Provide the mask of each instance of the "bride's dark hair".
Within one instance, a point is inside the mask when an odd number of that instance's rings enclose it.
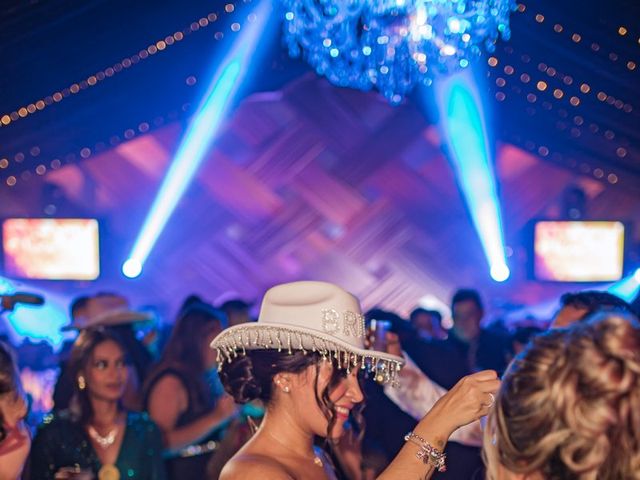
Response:
[[[330,399],[330,393],[340,382],[346,374],[346,370],[337,368],[335,363],[329,383],[318,396],[318,376],[321,363],[325,361],[319,353],[297,351],[289,352],[267,349],[247,351],[245,355],[239,355],[229,363],[225,363],[220,372],[220,378],[226,390],[234,399],[238,403],[242,404],[258,399],[267,405],[271,402],[274,392],[274,377],[279,373],[301,373],[312,365],[315,369],[314,390],[316,394],[316,400],[328,421],[327,433],[326,438],[330,440],[330,433],[336,421],[336,413],[335,406]],[[364,404],[360,403],[351,412],[357,431],[362,434],[364,426],[362,415]]]

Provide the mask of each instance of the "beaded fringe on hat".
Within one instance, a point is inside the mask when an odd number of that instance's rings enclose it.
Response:
[[[368,371],[373,374],[376,381],[380,383],[390,383],[394,386],[397,382],[397,375],[402,367],[402,362],[381,358],[372,351],[372,356],[351,350],[331,341],[312,334],[279,327],[269,327],[265,326],[261,328],[239,328],[229,332],[223,332],[215,341],[214,347],[217,351],[218,370],[221,370],[225,362],[230,362],[239,355],[246,355],[246,350],[267,349],[273,349],[279,352],[284,351],[291,355],[294,350],[301,351],[305,354],[310,352],[319,353],[324,361],[332,361],[337,368],[344,369],[349,373],[353,369],[357,368]]]

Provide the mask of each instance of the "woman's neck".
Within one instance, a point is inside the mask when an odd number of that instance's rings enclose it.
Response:
[[[314,459],[313,442],[314,436],[312,432],[304,429],[296,420],[291,412],[285,408],[268,408],[257,432],[273,441],[271,442],[277,444],[289,453],[303,458]]]
[[[91,421],[92,424],[98,427],[110,427],[118,423],[120,412],[120,408],[118,402],[116,401],[105,400],[93,397],[90,400],[92,406],[93,414]]]

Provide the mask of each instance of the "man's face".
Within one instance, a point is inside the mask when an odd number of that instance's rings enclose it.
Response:
[[[483,312],[473,300],[464,300],[453,304],[453,313],[454,331],[460,339],[468,342],[477,338],[480,332],[480,323],[483,316]]]
[[[561,308],[556,314],[553,320],[550,328],[561,328],[569,326],[575,323],[585,316],[588,312],[588,308],[581,308],[574,306],[570,305],[566,305]]]
[[[419,332],[424,335],[431,336],[434,334],[434,324],[438,321],[435,317],[430,314],[426,313],[418,313],[413,320],[413,324],[416,329]]]

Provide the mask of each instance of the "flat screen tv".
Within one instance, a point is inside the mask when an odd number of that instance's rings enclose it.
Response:
[[[620,280],[623,275],[625,227],[621,221],[537,221],[534,226],[533,269],[535,278],[544,281],[569,282],[607,282]]]
[[[11,277],[40,280],[95,280],[100,274],[99,239],[99,228],[97,219],[65,218],[11,218],[2,220],[2,250],[4,275]]]

